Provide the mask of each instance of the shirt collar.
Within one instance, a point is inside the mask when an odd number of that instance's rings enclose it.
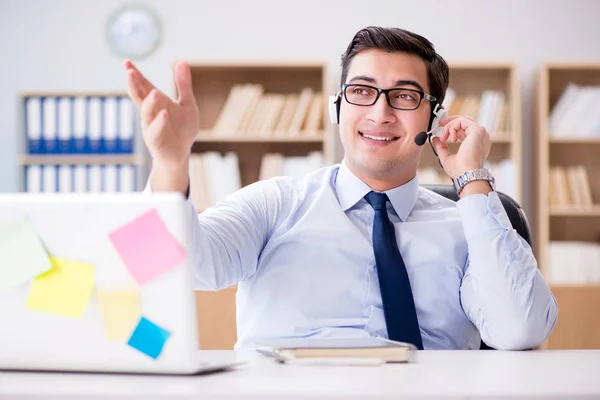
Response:
[[[368,193],[373,190],[349,170],[343,160],[339,167],[335,185],[340,205],[344,212],[351,208],[362,199]],[[415,205],[418,196],[419,188],[417,176],[416,176],[408,182],[400,186],[385,191],[396,213],[401,220],[405,221]]]

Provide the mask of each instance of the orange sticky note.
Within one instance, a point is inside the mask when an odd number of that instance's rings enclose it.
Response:
[[[125,340],[130,337],[141,317],[141,297],[139,292],[135,291],[103,291],[97,293],[102,318],[107,340]]]
[[[94,269],[92,265],[80,263],[75,261],[51,258],[52,267],[49,271],[35,278],[32,282],[26,304],[27,309],[45,312],[58,315],[75,318],[82,318],[88,304],[93,291],[94,281]]]

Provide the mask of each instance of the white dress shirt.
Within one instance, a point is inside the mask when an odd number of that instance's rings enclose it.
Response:
[[[342,163],[313,172],[302,179],[283,177],[261,181],[243,188],[215,206],[198,215],[190,201],[190,218],[198,219],[194,229],[197,290],[218,290],[238,283],[236,302],[238,338],[235,348],[250,347],[257,341],[275,338],[387,336],[371,238],[374,211],[363,197],[371,190]],[[539,271],[531,248],[513,228],[496,192],[471,195],[454,202],[421,187],[415,178],[404,185],[387,191],[389,216],[395,228],[397,242],[408,272],[425,349],[478,349],[482,338],[489,346],[499,349],[527,349],[539,345],[548,337],[557,320],[557,302]]]

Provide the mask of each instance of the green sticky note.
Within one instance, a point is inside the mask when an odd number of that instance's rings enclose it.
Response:
[[[53,314],[75,318],[82,318],[89,302],[94,288],[94,269],[92,265],[66,260],[51,258],[52,264],[52,269],[34,279],[31,286],[26,304],[27,309],[45,312]]]
[[[51,269],[51,262],[47,253],[41,241],[27,217],[23,216],[0,224],[0,291],[4,291],[20,285]]]

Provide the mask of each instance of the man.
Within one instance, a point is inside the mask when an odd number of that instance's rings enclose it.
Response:
[[[237,284],[238,348],[262,339],[293,337],[353,337],[376,336],[406,341],[426,349],[478,349],[481,341],[496,349],[528,349],[543,343],[557,321],[557,303],[538,269],[531,249],[513,228],[483,168],[491,147],[490,135],[481,125],[460,116],[442,119],[443,133],[431,141],[447,174],[455,179],[467,172],[478,171],[480,176],[461,187],[457,204],[418,186],[416,174],[422,147],[415,145],[415,137],[431,125],[434,107],[443,101],[448,82],[448,66],[426,38],[400,29],[369,27],[358,32],[342,57],[342,78],[339,99],[339,129],[345,152],[343,164],[320,169],[302,179],[276,178],[249,185],[198,216],[190,201],[190,218],[195,218],[194,235],[198,264],[194,267],[199,289],[216,290]],[[130,62],[126,61],[129,94],[141,111],[143,137],[154,160],[148,186],[153,192],[170,191],[187,192],[191,147],[198,130],[198,113],[193,95],[189,67],[180,62],[174,74],[179,96],[176,102],[156,90]],[[456,154],[451,154],[445,142],[462,142]]]

